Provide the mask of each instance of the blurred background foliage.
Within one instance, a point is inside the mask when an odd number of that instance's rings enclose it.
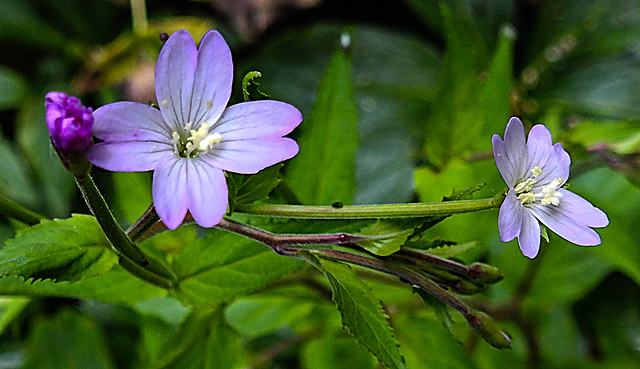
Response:
[[[495,368],[499,367],[584,368],[628,368],[640,366],[640,83],[640,3],[635,0],[413,0],[378,2],[359,0],[147,0],[149,27],[134,30],[127,0],[0,0],[0,193],[14,201],[49,217],[68,218],[72,212],[87,213],[73,182],[51,149],[44,119],[43,95],[50,90],[63,90],[82,98],[85,105],[97,107],[117,100],[154,101],[153,68],[162,43],[157,35],[186,27],[197,41],[210,28],[220,29],[232,48],[237,76],[232,101],[241,101],[240,79],[249,71],[261,71],[260,89],[274,98],[295,104],[307,119],[292,136],[326,154],[340,150],[333,164],[346,170],[327,180],[343,184],[337,199],[301,195],[311,203],[385,203],[440,200],[454,189],[486,183],[479,195],[489,197],[505,188],[492,159],[490,140],[494,132],[502,135],[509,116],[518,114],[528,126],[543,122],[573,156],[571,188],[608,213],[611,225],[599,231],[604,243],[594,248],[576,247],[553,235],[535,261],[522,257],[515,242],[504,244],[498,240],[496,211],[455,216],[428,231],[434,239],[477,242],[477,246],[459,257],[466,262],[483,260],[503,270],[505,280],[468,302],[498,319],[513,336],[512,350],[496,350],[470,333],[457,315],[449,331],[408,287],[371,278],[364,278],[383,303],[409,368]],[[375,368],[378,362],[343,330],[326,285],[304,273],[286,276],[261,291],[214,308],[194,310],[149,291],[136,301],[123,296],[124,305],[80,299],[8,297],[0,300],[0,368],[15,368]],[[323,76],[335,50],[350,54],[339,90],[353,97],[358,111],[341,110],[330,118],[357,123],[357,132],[333,131],[323,136],[324,115],[309,116],[315,103]],[[123,224],[131,224],[150,203],[150,174],[110,174],[96,170],[96,176]],[[313,178],[323,177],[323,170],[304,158],[284,166],[294,192]],[[197,238],[195,228],[186,227],[153,240],[163,252],[177,254],[185,240]],[[12,238],[19,224],[2,218],[0,226],[1,239]],[[341,34],[350,34],[350,44],[340,46]]]

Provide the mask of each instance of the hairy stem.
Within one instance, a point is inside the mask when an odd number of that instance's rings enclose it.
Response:
[[[125,259],[127,259],[140,268],[131,268],[131,263],[124,262],[120,264],[133,274],[145,280],[149,281],[148,275],[141,275],[141,269],[158,277],[151,280],[163,281],[155,284],[165,287],[172,287],[178,278],[165,266],[156,260],[149,257],[140,249],[135,245],[118,224],[108,206],[102,195],[97,188],[90,175],[86,174],[81,176],[75,176],[76,182],[81,191],[86,203],[100,225],[106,237],[117,252]]]

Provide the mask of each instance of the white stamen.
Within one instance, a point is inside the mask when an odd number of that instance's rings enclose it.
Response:
[[[562,193],[557,190],[559,186],[563,183],[563,179],[559,177],[555,179],[547,185],[543,186],[542,191],[543,198],[541,200],[541,204],[546,206],[551,205],[558,206],[562,197]]]
[[[533,203],[537,200],[540,200],[540,204],[546,206],[551,205],[558,206],[562,197],[562,193],[556,190],[563,184],[563,178],[557,178],[545,185],[541,189],[537,188],[534,194],[532,191],[537,183],[537,177],[543,173],[541,167],[535,166],[531,171],[534,178],[529,178],[517,184],[514,188],[514,190],[518,200],[524,205]]]

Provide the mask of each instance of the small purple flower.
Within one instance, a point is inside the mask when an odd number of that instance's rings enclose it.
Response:
[[[153,171],[152,195],[157,213],[169,229],[176,229],[183,221],[188,210],[197,223],[204,227],[211,227],[219,223],[227,210],[228,194],[224,171],[250,174],[297,155],[298,143],[283,136],[292,131],[303,119],[296,107],[282,102],[265,100],[226,106],[230,97],[233,74],[231,54],[228,45],[218,32],[210,31],[204,36],[198,50],[189,32],[182,30],[172,34],[161,51],[156,66],[155,87],[160,109],[134,102],[118,102],[101,107],[95,111],[94,135],[104,141],[92,146],[87,153],[89,160],[97,166],[114,171]]]
[[[495,162],[504,180],[509,187],[507,195],[500,209],[498,222],[501,241],[508,242],[517,237],[522,254],[532,259],[538,254],[541,234],[540,222],[557,234],[575,244],[586,246],[598,245],[602,242],[599,236],[591,227],[606,227],[609,222],[606,214],[581,197],[567,190],[562,187],[569,177],[570,157],[559,142],[552,146],[551,134],[544,125],[537,125],[532,128],[526,142],[523,124],[517,117],[512,117],[506,127],[504,142],[497,133],[492,139]]]
[[[64,161],[73,153],[82,154],[89,148],[92,136],[92,129],[94,122],[93,112],[92,108],[85,108],[76,97],[69,96],[62,92],[50,92],[45,96],[46,120],[53,146]]]

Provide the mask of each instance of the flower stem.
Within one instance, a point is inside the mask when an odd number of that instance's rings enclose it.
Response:
[[[346,205],[340,208],[329,206],[279,205],[264,204],[252,205],[240,205],[235,208],[236,212],[273,217],[282,217],[304,219],[365,219],[388,218],[408,218],[448,216],[453,214],[471,212],[496,208],[501,205],[503,198],[501,193],[492,198],[469,200],[450,201],[431,203],[417,203],[370,205]]]
[[[28,225],[34,225],[39,223],[44,217],[24,207],[1,195],[0,196],[0,213],[5,214],[7,217],[15,219]]]
[[[141,34],[145,34],[148,28],[147,12],[146,7],[146,0],[130,0],[130,5],[132,17],[133,29],[134,33],[141,35]]]
[[[147,281],[162,281],[154,284],[169,288],[176,282],[177,278],[167,267],[154,259],[150,258],[140,249],[135,245],[118,224],[100,192],[95,185],[90,175],[86,174],[81,176],[75,176],[76,182],[89,208],[100,225],[106,237],[114,248],[126,261],[121,263],[122,266],[133,274]],[[153,279],[149,277],[149,273],[153,275]],[[137,267],[131,267],[133,263]],[[131,264],[126,262],[131,260]]]

